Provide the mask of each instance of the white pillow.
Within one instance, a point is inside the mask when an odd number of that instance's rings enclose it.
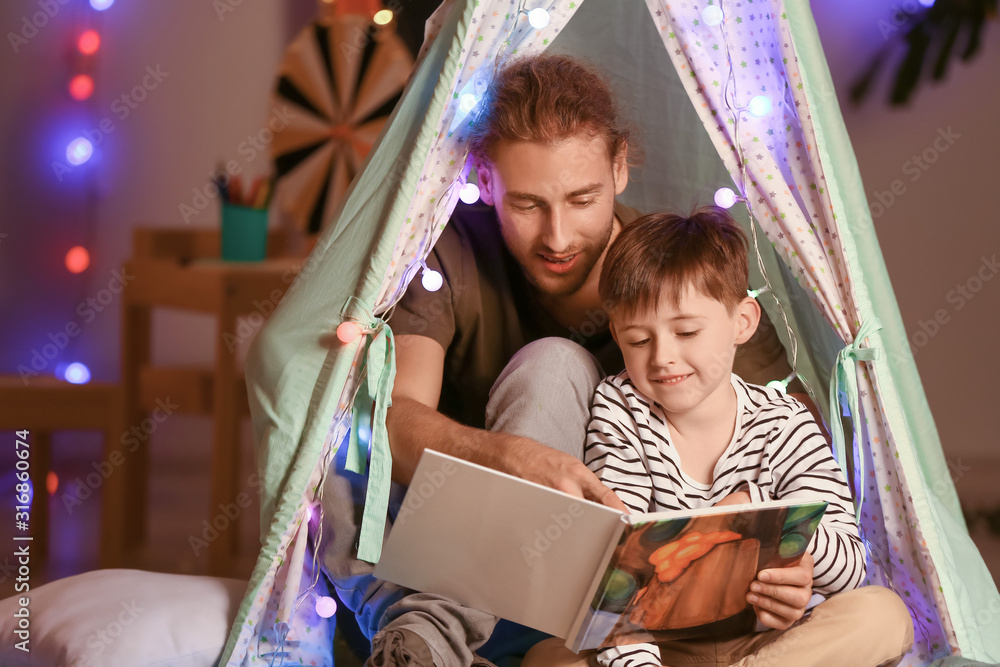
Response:
[[[93,571],[56,581],[0,601],[0,664],[7,666],[131,667],[150,666],[192,667],[213,666],[219,659],[248,583],[241,580],[156,573],[134,570],[115,569]],[[20,597],[29,597],[28,612],[29,654],[15,647],[24,638],[15,634],[21,619],[13,615],[21,609]]]

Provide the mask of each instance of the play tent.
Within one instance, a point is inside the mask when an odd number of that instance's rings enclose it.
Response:
[[[262,549],[221,665],[328,663],[332,629],[309,600],[328,591],[309,544],[309,512],[337,450],[347,448],[348,468],[367,471],[368,488],[360,550],[370,561],[378,558],[386,512],[390,461],[383,422],[394,371],[391,329],[380,320],[404,291],[445,226],[467,174],[466,134],[494,68],[506,59],[549,49],[589,59],[606,73],[635,128],[644,156],[621,200],[641,210],[684,209],[710,200],[718,187],[735,184],[753,210],[755,242],[770,290],[759,297],[781,334],[787,317],[796,367],[834,428],[836,454],[855,488],[861,528],[869,549],[868,581],[893,587],[914,615],[915,645],[902,664],[923,665],[952,653],[987,662],[1000,661],[1000,597],[966,529],[875,236],[860,177],[810,11],[805,0],[687,0],[446,0],[429,22],[423,51],[401,100],[337,215],[326,227],[301,274],[253,345],[247,368],[262,490]],[[368,406],[377,405],[371,428],[370,460],[352,425],[352,405]],[[369,331],[351,343],[340,343],[334,332],[346,320]],[[543,20],[528,20],[528,9],[545,8]],[[766,285],[759,271],[751,280],[754,286]],[[345,57],[331,48],[326,58]]]

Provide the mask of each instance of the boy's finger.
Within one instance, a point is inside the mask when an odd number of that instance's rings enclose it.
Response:
[[[797,586],[781,585],[763,584],[759,582],[752,582],[750,589],[750,595],[755,594],[760,597],[765,598],[771,598],[797,609],[804,609],[807,605],[811,597],[811,588]]]
[[[781,630],[786,630],[795,622],[773,613],[759,606],[755,605],[754,607],[757,617],[762,624],[770,628]]]

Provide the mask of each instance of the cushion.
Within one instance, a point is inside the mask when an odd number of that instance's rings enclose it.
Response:
[[[23,665],[70,665],[74,667],[135,667],[151,665],[178,667],[213,666],[219,659],[248,583],[241,580],[157,573],[133,570],[112,569],[93,571],[59,580],[0,601],[0,664],[13,667]],[[16,647],[26,636],[14,634],[24,625],[20,602],[21,597],[28,598],[27,634],[29,654]]]

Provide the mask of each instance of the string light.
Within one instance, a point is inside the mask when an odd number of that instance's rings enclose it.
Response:
[[[751,99],[748,106],[748,110],[753,116],[762,117],[768,114],[772,108],[772,104],[770,98],[764,95],[758,95]]]
[[[470,183],[466,182],[461,188],[459,192],[459,197],[462,202],[470,205],[475,203],[479,200],[481,192],[475,183]]]
[[[393,12],[388,9],[383,9],[377,12],[376,12],[373,18],[374,23],[381,25],[386,25],[393,20]]]
[[[769,291],[768,287],[763,287],[753,290],[748,290],[747,293],[748,297],[756,299],[760,295]]]
[[[103,11],[109,8],[114,4],[115,0],[90,0],[90,4],[92,8],[98,11]]]
[[[46,488],[49,494],[50,495],[54,495],[57,491],[59,486],[59,482],[58,475],[53,471],[49,471],[46,476]]]
[[[335,614],[337,607],[336,601],[332,597],[326,596],[317,597],[315,608],[318,615],[323,618],[330,618]]]
[[[91,378],[91,373],[89,369],[85,364],[78,362],[74,362],[69,364],[66,368],[64,377],[67,382],[74,384],[85,384],[89,382]]]
[[[791,374],[782,380],[775,380],[768,382],[766,386],[770,388],[777,389],[780,393],[785,394],[787,393],[787,386],[796,376],[794,370]]]
[[[720,7],[713,5],[709,5],[702,11],[702,16],[705,23],[710,26],[716,26],[721,24],[723,20],[723,12]]]
[[[357,339],[362,333],[362,329],[357,323],[350,321],[344,321],[338,326],[336,331],[338,339],[343,343],[350,343]]]
[[[69,85],[69,92],[71,97],[78,101],[83,101],[89,98],[92,94],[94,90],[94,84],[93,80],[89,75],[83,74],[79,74],[71,79]]]
[[[93,151],[93,147],[90,141],[85,138],[82,137],[72,140],[68,146],[66,152],[67,161],[72,165],[77,166],[86,162],[92,157]]]
[[[528,12],[528,21],[533,28],[540,30],[546,27],[550,21],[550,17],[548,11],[542,8],[534,8]]]
[[[460,97],[459,106],[459,111],[463,114],[468,114],[474,109],[478,101],[475,95],[469,93],[465,93]]]
[[[429,292],[436,292],[443,286],[443,277],[438,271],[431,269],[424,263],[422,263],[423,271],[422,270],[421,285]]]
[[[65,264],[68,271],[75,274],[81,273],[89,267],[90,261],[89,251],[82,246],[75,246],[67,252],[65,259]]]
[[[94,55],[99,49],[101,41],[99,34],[96,30],[90,29],[82,33],[79,37],[77,43],[77,47],[81,54],[86,55]]]
[[[720,207],[726,209],[730,208],[740,199],[732,189],[727,187],[722,187],[715,192],[714,199],[715,204]]]

